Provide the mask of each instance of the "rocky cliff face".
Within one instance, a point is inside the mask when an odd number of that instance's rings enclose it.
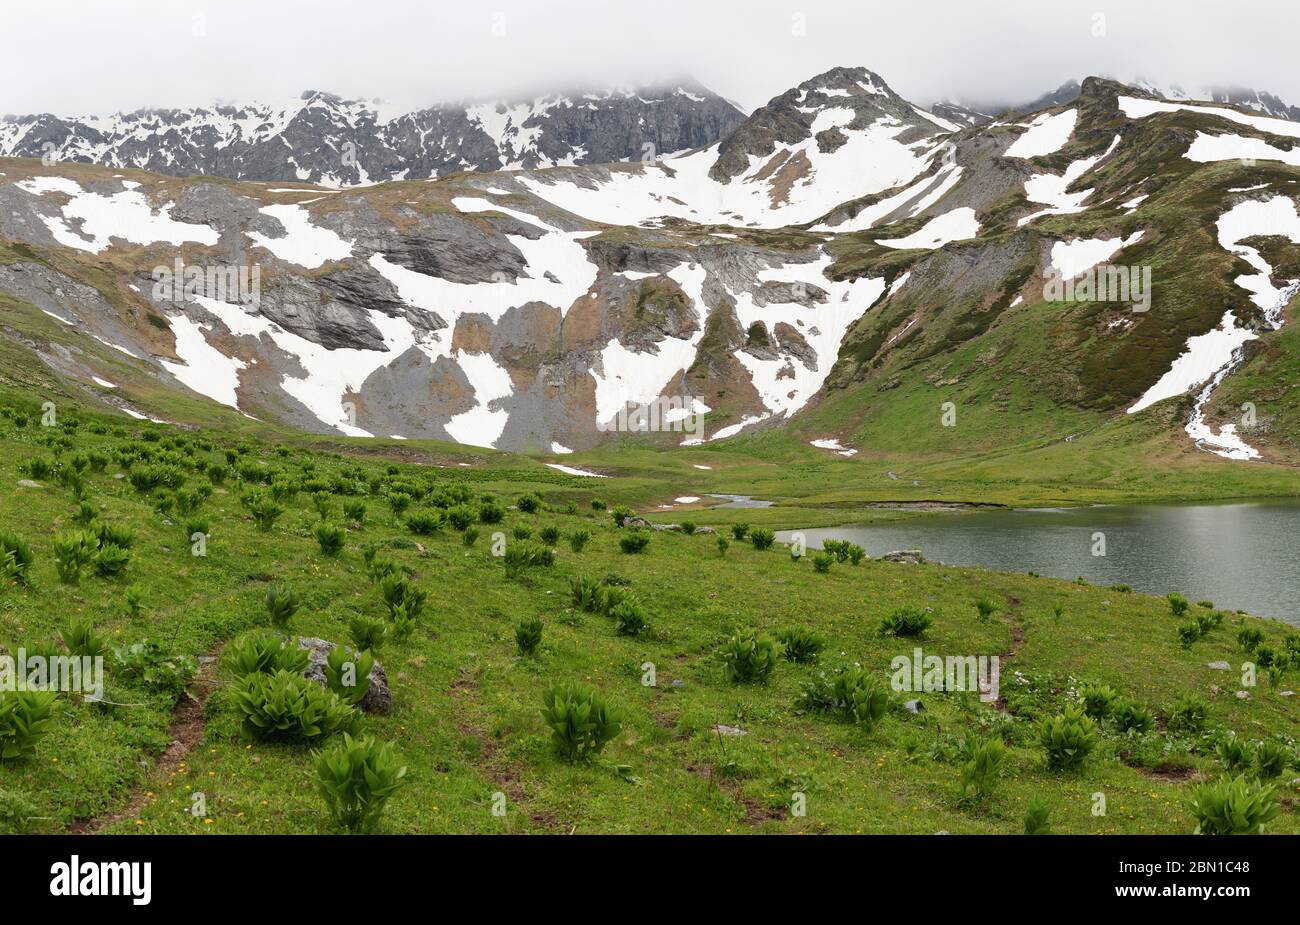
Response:
[[[437,176],[464,170],[488,171],[568,164],[604,163],[658,156],[712,144],[742,122],[745,116],[735,106],[695,83],[686,82],[670,86],[552,96],[524,101],[440,106],[399,114],[375,105],[310,90],[288,105],[227,105],[181,110],[143,110],[100,118],[67,118],[46,114],[6,117],[0,124],[0,156],[30,157],[134,168],[175,176],[203,175],[262,181],[306,181],[338,186]]]

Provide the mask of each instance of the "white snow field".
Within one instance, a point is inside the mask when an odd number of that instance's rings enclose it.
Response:
[[[60,207],[61,218],[42,215],[42,219],[58,244],[97,254],[111,246],[113,238],[140,245],[162,242],[178,245],[189,242],[214,246],[219,240],[219,234],[210,226],[176,221],[170,217],[171,203],[156,211],[143,193],[131,188],[109,195],[86,191],[74,180],[58,177],[37,177],[16,184],[18,188],[33,194],[60,193],[70,197],[70,202]],[[75,233],[71,224],[79,220],[81,233]]]
[[[1078,114],[1077,109],[1070,109],[1058,114],[1043,113],[1026,125],[1026,129],[1004,153],[1004,156],[1023,158],[1038,157],[1054,153],[1062,148],[1069,140],[1076,125]]]

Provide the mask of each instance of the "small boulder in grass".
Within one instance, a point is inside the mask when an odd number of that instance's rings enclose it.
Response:
[[[386,713],[391,710],[392,696],[387,680],[386,672],[376,658],[369,675],[370,685],[366,694],[357,705],[363,711],[369,713]],[[310,650],[310,661],[304,672],[304,676],[318,683],[323,687],[327,687],[325,668],[329,654],[335,647],[334,643],[315,637],[297,637],[298,647]]]

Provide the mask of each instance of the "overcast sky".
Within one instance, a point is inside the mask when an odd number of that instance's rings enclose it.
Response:
[[[189,106],[224,99],[275,101],[312,88],[414,108],[442,101],[636,82],[686,73],[750,110],[790,87],[835,65],[862,65],[874,70],[906,97],[923,105],[944,97],[1022,102],[1073,78],[1102,73],[1192,85],[1237,84],[1269,90],[1300,104],[1300,72],[1293,49],[1300,32],[1300,4],[1292,0],[1124,0],[837,0],[603,0],[466,0],[369,0],[40,0],[7,3],[0,38],[0,113],[100,114],[149,106]]]

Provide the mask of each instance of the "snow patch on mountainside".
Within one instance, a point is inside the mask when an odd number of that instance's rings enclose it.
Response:
[[[961,207],[933,218],[917,231],[910,235],[895,239],[877,239],[875,243],[897,249],[934,249],[953,241],[974,238],[978,233],[980,226],[974,209],[970,207]]]
[[[1300,123],[1271,117],[1253,116],[1229,108],[1188,104],[1121,96],[1117,98],[1119,107],[1128,118],[1145,118],[1154,114],[1185,111],[1220,117],[1272,134],[1300,139]]]
[[[1005,156],[1023,158],[1039,157],[1054,153],[1062,148],[1069,140],[1073,132],[1077,121],[1078,113],[1076,109],[1070,109],[1058,114],[1042,114],[1026,125],[1027,129],[1005,152]]]
[[[53,177],[39,177],[16,184],[20,189],[33,194],[59,193],[70,197],[70,202],[60,207],[61,219],[45,215],[40,216],[59,244],[92,253],[99,253],[110,247],[114,238],[141,245],[163,242],[178,245],[188,242],[210,245],[217,244],[219,234],[209,226],[175,221],[170,216],[171,204],[155,212],[145,195],[131,188],[107,196],[85,190],[72,179]],[[80,221],[80,235],[72,230]]]

